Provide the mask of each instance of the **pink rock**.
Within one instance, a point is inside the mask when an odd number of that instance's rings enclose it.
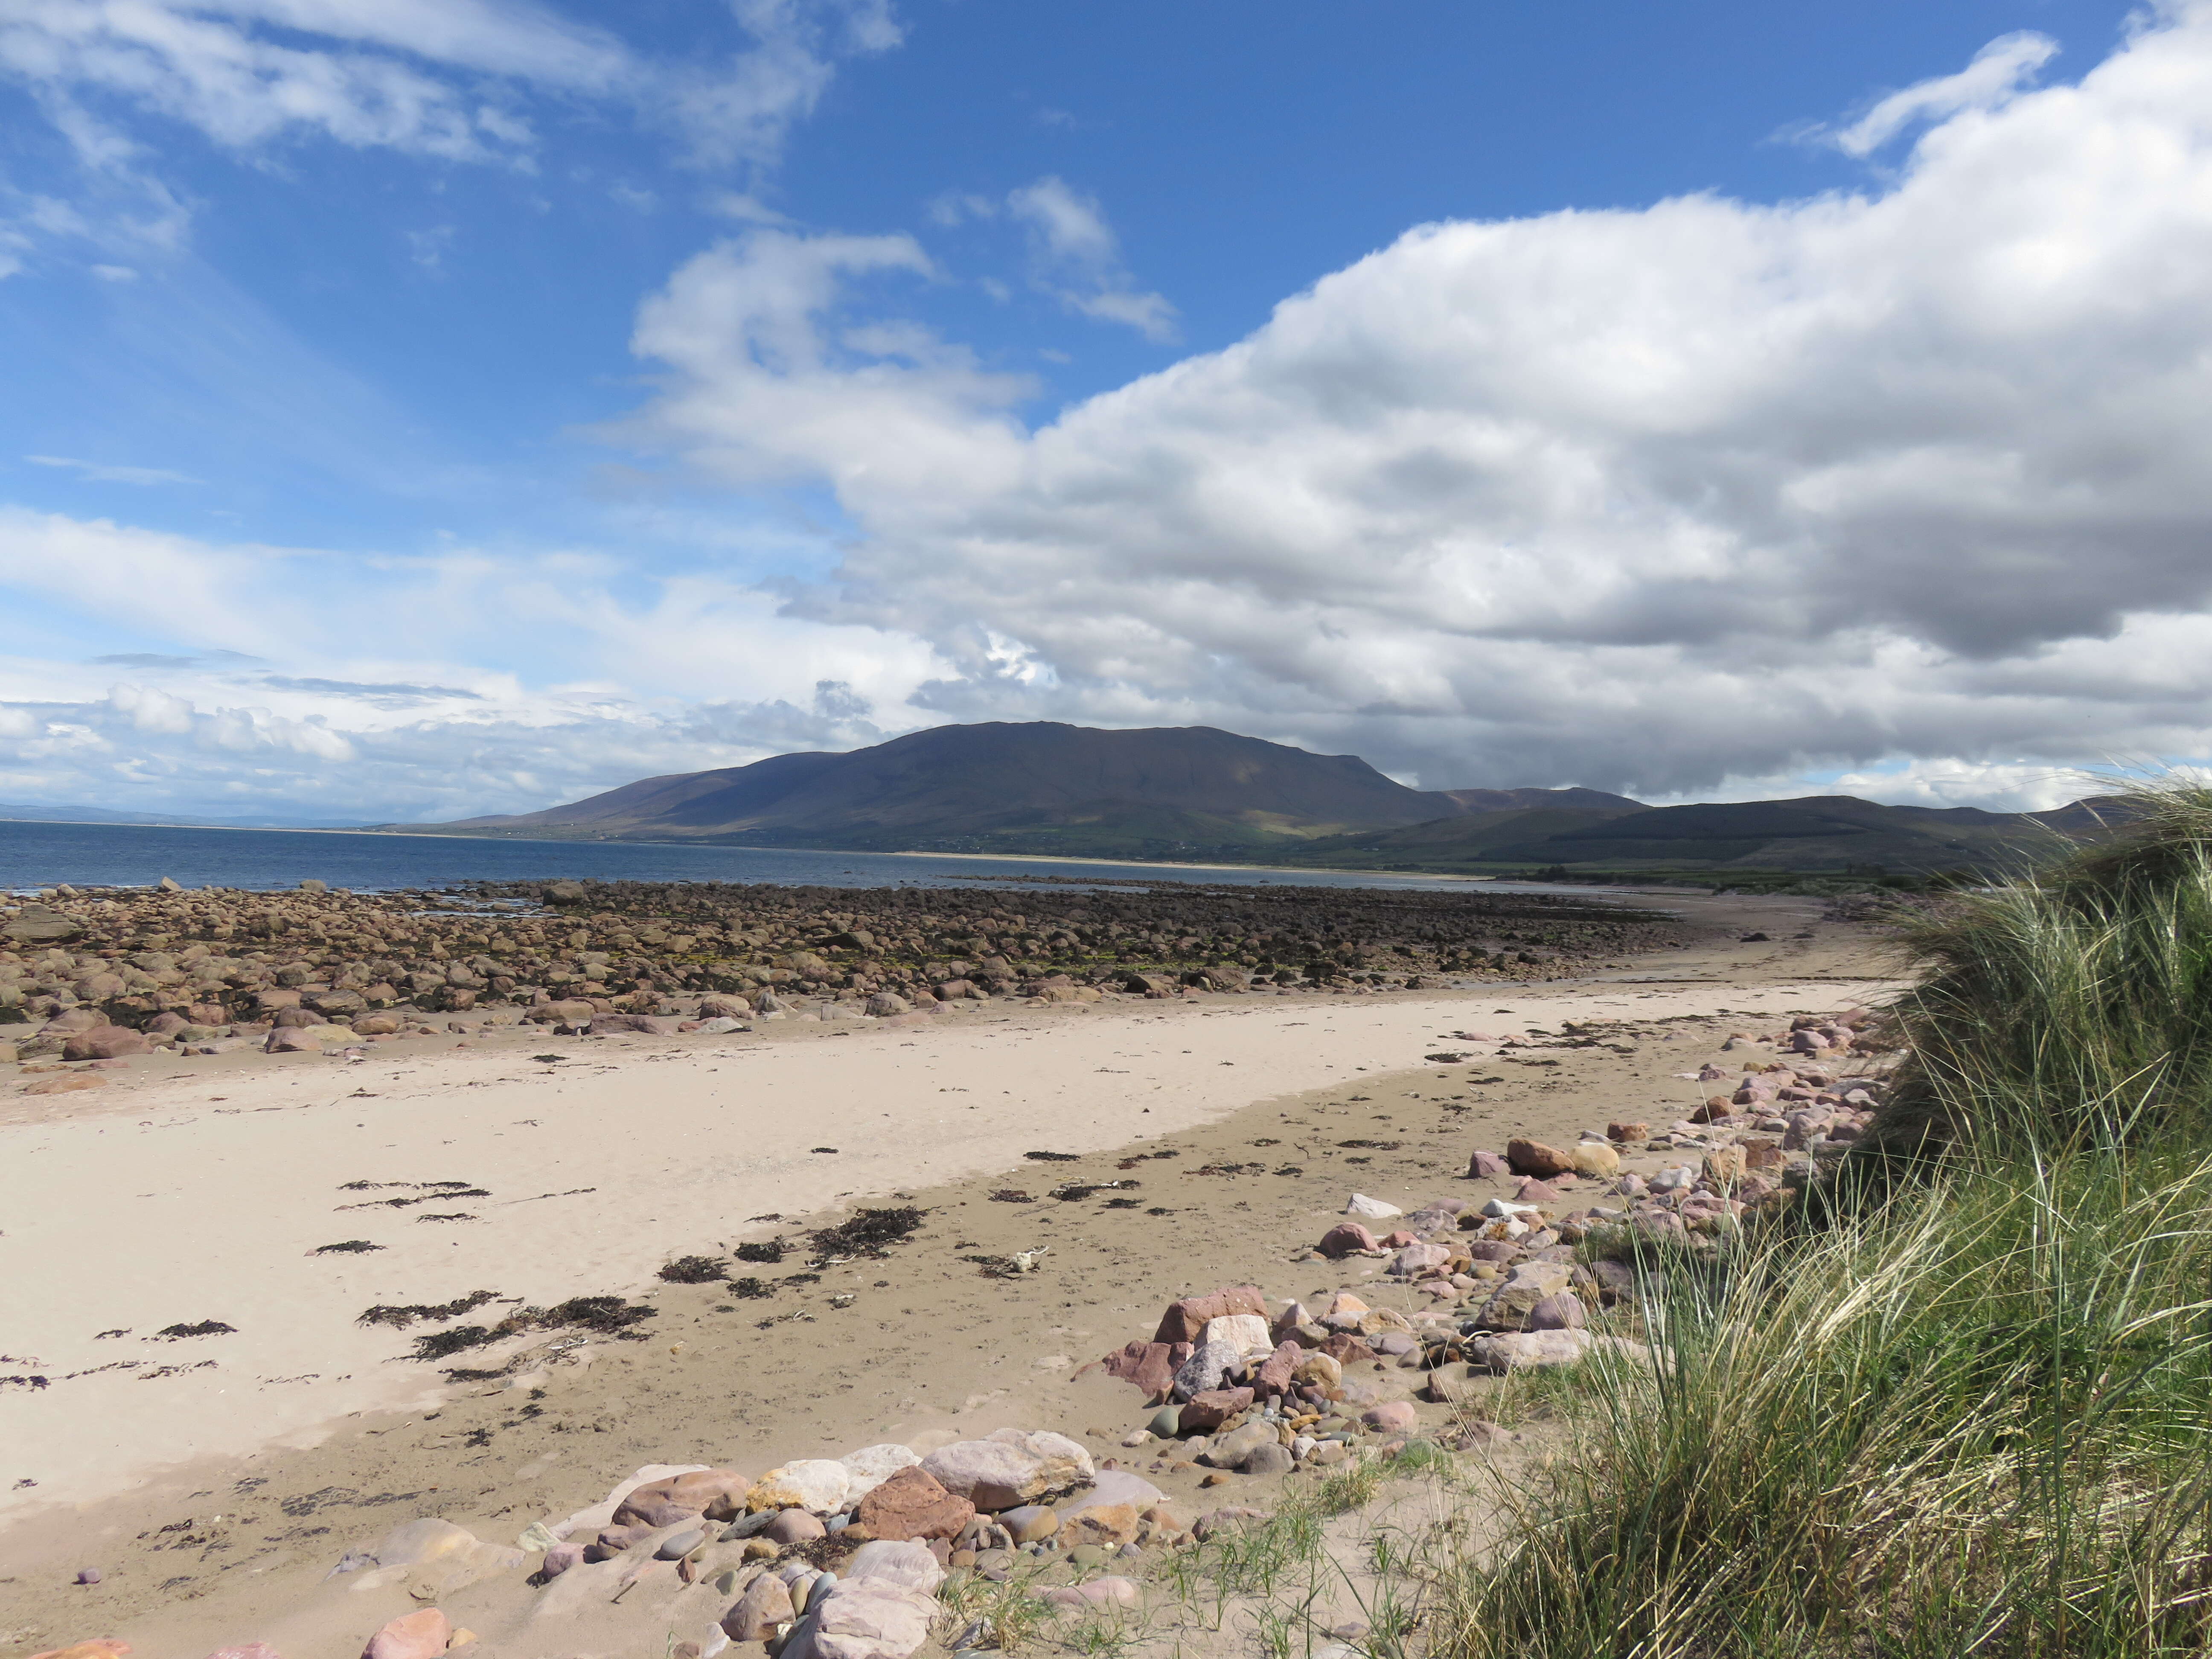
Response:
[[[432,1607],[392,1619],[371,1638],[363,1650],[362,1659],[434,1659],[443,1654],[453,1632],[447,1616],[439,1608]]]
[[[1321,1239],[1318,1248],[1322,1255],[1334,1260],[1358,1252],[1376,1250],[1381,1248],[1379,1242],[1363,1226],[1357,1223],[1346,1222],[1333,1227]]]
[[[1468,1178],[1492,1178],[1507,1174],[1509,1167],[1504,1158],[1498,1153],[1487,1151],[1477,1151],[1472,1154],[1468,1172]]]
[[[1399,1229],[1385,1236],[1379,1241],[1380,1248],[1395,1250],[1421,1242],[1417,1234]]]
[[[1409,1431],[1419,1426],[1418,1414],[1410,1401],[1396,1401],[1372,1406],[1361,1413],[1361,1420],[1367,1427],[1379,1431],[1395,1432]]]
[[[544,1553],[538,1571],[543,1578],[550,1580],[584,1561],[584,1547],[573,1542],[559,1542],[551,1547]]]
[[[1516,1197],[1517,1202],[1534,1204],[1559,1202],[1564,1195],[1553,1186],[1543,1181],[1528,1177],[1519,1183]]]
[[[244,1644],[223,1648],[209,1656],[209,1659],[282,1659],[277,1650],[271,1645],[264,1642],[255,1642]]]

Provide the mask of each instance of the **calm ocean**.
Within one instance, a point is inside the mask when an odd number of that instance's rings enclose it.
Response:
[[[0,821],[0,889],[150,884],[167,876],[188,887],[281,889],[310,878],[356,890],[436,887],[460,881],[571,878],[660,881],[684,880],[838,886],[988,886],[1024,878],[1448,890],[1466,884],[1443,878],[1255,869],[1181,869],[1121,864],[629,843],[500,840],[335,832],[222,830]],[[1489,890],[1547,890],[1515,883],[1486,883]]]

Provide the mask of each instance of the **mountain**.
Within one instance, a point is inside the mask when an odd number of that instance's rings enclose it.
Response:
[[[1255,855],[1313,836],[1414,823],[1467,811],[1452,793],[1418,791],[1393,781],[1356,757],[1322,755],[1206,727],[1102,730],[1051,722],[993,723],[936,727],[849,753],[791,753],[739,767],[647,779],[542,812],[392,828],[537,836],[708,841],[749,845],[884,850],[1049,853],[1079,856]]]
[[[1875,867],[1899,873],[2017,864],[2071,840],[2096,836],[2118,823],[2125,810],[2110,799],[2080,801],[2043,814],[2002,814],[1971,808],[1892,807],[1844,795],[1665,807],[1510,810],[1481,812],[1395,829],[1316,839],[1285,855],[1285,861],[1343,867],[1402,868],[1495,872],[1504,867],[1562,868],[1577,872],[1727,869],[1816,872]]]

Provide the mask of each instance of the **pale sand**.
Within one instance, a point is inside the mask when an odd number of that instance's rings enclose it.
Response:
[[[1027,1150],[1097,1152],[1207,1123],[1259,1101],[1420,1064],[1455,1029],[1509,1035],[1565,1019],[1835,1007],[1835,982],[1748,984],[1741,947],[1723,981],[1704,977],[1721,963],[1680,960],[1692,983],[1617,982],[1373,998],[1245,998],[978,1013],[916,1028],[777,1030],[753,1036],[569,1042],[524,1038],[491,1048],[340,1062],[311,1056],[184,1079],[134,1080],[51,1103],[73,1115],[0,1128],[1,1373],[44,1373],[52,1387],[0,1389],[0,1505],[19,1516],[50,1502],[79,1505],[148,1480],[161,1466],[313,1441],[331,1419],[369,1410],[420,1409],[442,1392],[431,1369],[402,1359],[406,1336],[353,1322],[371,1304],[441,1302],[483,1288],[537,1304],[644,1285],[670,1257],[778,1231],[763,1212],[796,1218],[902,1189],[1021,1165]],[[464,1181],[492,1194],[392,1208],[358,1206],[411,1189],[343,1190],[359,1182]],[[235,1326],[236,1334],[162,1340],[159,1328],[208,1319]],[[388,1247],[373,1255],[315,1256],[316,1247],[362,1237]],[[572,1056],[556,1066],[531,1060],[533,1049]],[[417,1220],[423,1213],[467,1213],[472,1221]],[[144,1380],[156,1366],[204,1367]]]

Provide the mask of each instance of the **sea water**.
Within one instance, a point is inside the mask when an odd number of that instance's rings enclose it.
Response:
[[[690,881],[833,886],[1003,887],[1051,880],[1465,890],[1463,878],[1386,873],[765,848],[624,842],[599,842],[0,821],[0,889],[19,891],[65,884],[76,886],[149,885],[167,876],[185,886],[267,890],[289,888],[309,878],[356,891],[435,888],[462,882],[566,878],[647,881]],[[1482,890],[1558,891],[1534,884],[1484,881]]]

